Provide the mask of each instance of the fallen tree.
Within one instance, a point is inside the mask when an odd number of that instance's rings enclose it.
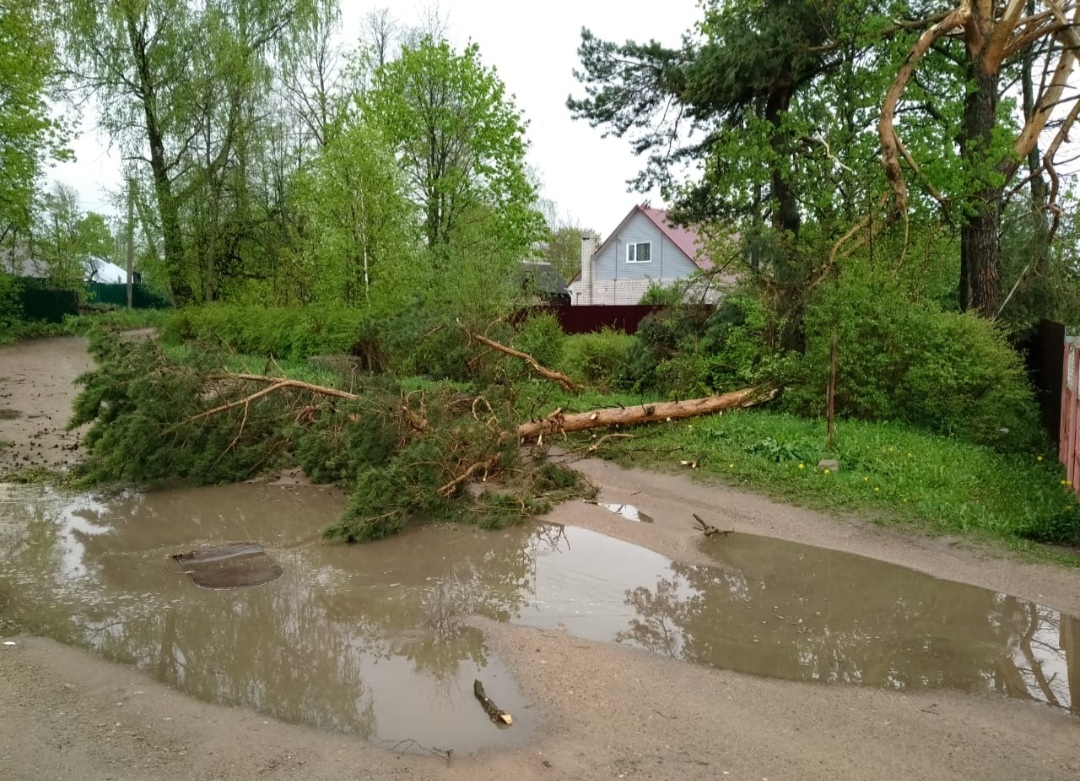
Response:
[[[753,406],[772,399],[778,392],[774,389],[748,388],[721,395],[682,401],[653,403],[629,407],[623,406],[567,415],[561,408],[541,420],[520,424],[516,431],[519,442],[523,444],[532,440],[541,441],[545,435],[565,434],[600,428],[630,426],[648,423],[673,421],[717,413],[733,409]]]
[[[223,370],[223,357],[196,350],[179,360],[155,342],[128,345],[97,339],[91,343],[99,367],[79,380],[85,388],[77,401],[72,426],[93,424],[85,439],[87,456],[78,473],[85,483],[154,483],[180,479],[196,484],[247,481],[286,467],[300,466],[315,482],[337,484],[351,493],[349,507],[325,533],[351,542],[378,539],[401,530],[410,517],[453,520],[488,527],[507,525],[547,511],[556,502],[595,493],[579,474],[547,460],[543,440],[582,431],[678,420],[761,403],[776,393],[766,389],[747,389],[713,397],[568,414],[561,408],[537,421],[521,422],[514,387],[493,382],[468,393],[459,384],[437,383],[407,390],[397,378],[370,374],[353,393],[325,384],[286,377]],[[341,383],[357,381],[342,374]],[[479,482],[484,490],[469,490]]]

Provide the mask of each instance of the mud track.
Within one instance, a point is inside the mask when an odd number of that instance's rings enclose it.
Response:
[[[1080,776],[1080,720],[1048,707],[1019,701],[942,692],[912,695],[849,687],[798,684],[747,676],[674,661],[619,646],[585,641],[565,634],[476,621],[542,714],[539,735],[527,748],[450,759],[393,753],[352,738],[279,723],[247,711],[212,706],[190,699],[131,670],[39,637],[3,638],[14,646],[0,646],[0,776],[10,779],[316,779],[856,779],[1075,779]],[[858,553],[1038,601],[1074,615],[1080,614],[1080,572],[1018,561],[1003,552],[948,539],[929,540],[883,530],[858,521],[799,510],[722,487],[706,487],[668,476],[628,472],[601,462],[580,464],[602,487],[603,501],[633,503],[657,519],[654,524],[631,524],[593,505],[575,504],[557,510],[552,519],[612,534],[689,563],[701,560],[690,513],[697,512],[719,526]],[[0,349],[0,404],[23,414],[0,422],[0,440],[13,441],[17,466],[41,451],[72,441],[58,437],[75,391],[67,384],[90,363],[78,340],[49,340]]]

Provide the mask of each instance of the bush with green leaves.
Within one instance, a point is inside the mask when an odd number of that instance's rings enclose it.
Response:
[[[639,391],[654,391],[668,397],[683,397],[722,392],[769,382],[777,382],[787,373],[789,360],[766,349],[766,315],[763,302],[750,291],[740,291],[728,297],[716,307],[681,305],[667,308],[647,316],[639,327],[636,343],[630,353],[622,378],[623,387]]]
[[[180,309],[170,313],[162,329],[162,335],[169,342],[197,342],[232,352],[270,357],[299,358],[322,354],[348,354],[359,339],[365,327],[371,327],[363,310],[326,306],[296,307],[265,307],[254,305],[233,305],[220,303]]]
[[[933,432],[999,448],[1032,449],[1043,441],[1036,404],[1021,359],[998,327],[975,315],[944,311],[926,300],[914,300],[867,266],[853,265],[842,274],[839,283],[827,287],[805,313],[806,349],[798,379],[786,396],[785,406],[802,414],[816,416],[824,414],[831,338],[836,333],[838,360],[836,409],[839,416],[871,420],[891,420],[914,424]]]
[[[552,367],[560,364],[566,347],[567,337],[555,316],[548,312],[531,313],[518,327],[512,343],[513,347],[530,355],[542,365]]]
[[[605,390],[609,390],[618,386],[627,357],[635,342],[634,337],[610,328],[605,328],[599,333],[578,334],[567,337],[563,357],[559,369],[576,381]]]

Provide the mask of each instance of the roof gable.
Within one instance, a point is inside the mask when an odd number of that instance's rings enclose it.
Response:
[[[602,251],[610,242],[615,241],[620,233],[635,214],[641,213],[657,226],[663,233],[689,261],[702,270],[710,270],[713,264],[710,259],[701,254],[698,244],[698,231],[692,227],[683,227],[677,226],[670,222],[665,210],[652,208],[646,205],[635,205],[617,227],[595,251],[594,256]]]

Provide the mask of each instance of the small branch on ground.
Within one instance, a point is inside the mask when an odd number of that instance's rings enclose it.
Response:
[[[562,373],[543,366],[530,355],[501,344],[484,336],[477,334],[462,326],[467,336],[471,339],[479,342],[495,350],[527,362],[534,372],[548,379],[558,382],[567,392],[574,393],[578,392],[578,386],[568,377]]]
[[[707,523],[699,516],[695,512],[692,515],[696,522],[695,527],[704,533],[706,537],[722,536],[726,536],[734,533],[734,529],[728,530],[722,530],[712,525]]]
[[[631,434],[620,434],[615,433],[611,434],[607,434],[601,437],[587,446],[575,449],[570,452],[586,454],[585,455],[594,453],[603,446],[606,441],[614,439],[631,439],[635,436]]]
[[[474,694],[493,723],[502,726],[509,726],[513,724],[513,720],[512,716],[499,708],[485,693],[482,683],[478,679],[474,681]]]

